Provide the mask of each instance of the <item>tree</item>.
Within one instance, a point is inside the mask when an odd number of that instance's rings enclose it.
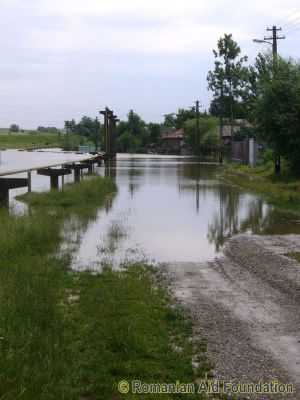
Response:
[[[179,109],[176,115],[175,121],[175,125],[176,129],[180,129],[183,128],[184,124],[187,120],[194,119],[196,116],[195,108],[191,108],[193,109]]]
[[[179,108],[177,112],[178,113],[165,114],[164,119],[163,126],[166,128],[171,128],[182,129],[184,125],[184,124],[187,120],[195,118],[196,113],[194,108],[188,109],[181,109]]]
[[[220,105],[220,116],[225,117],[224,113],[225,109],[224,104],[224,99],[228,98],[230,110],[229,116],[233,125],[234,111],[234,103],[242,97],[244,88],[246,84],[248,76],[248,69],[243,64],[247,61],[247,57],[245,56],[238,58],[241,50],[237,43],[232,38],[232,34],[224,34],[224,37],[219,39],[217,43],[218,50],[212,50],[216,60],[214,63],[215,67],[213,71],[209,71],[207,77],[208,85],[208,89],[214,91],[214,98],[219,99]]]
[[[70,143],[69,137],[70,133],[75,133],[75,131],[76,123],[74,119],[70,120],[72,121],[67,120],[65,121],[64,126],[66,130],[66,139],[65,150],[71,150]]]
[[[90,117],[84,116],[83,116],[78,124],[75,126],[74,131],[78,134],[84,136],[90,140],[96,145],[96,141],[97,141],[97,145],[99,144],[99,140],[100,140],[99,136],[100,128],[99,121]],[[96,135],[98,131],[98,136],[96,139]]]
[[[213,98],[210,104],[209,111],[209,112],[212,116],[219,117],[222,113],[222,109],[223,111],[223,115],[228,117],[231,113],[231,100],[229,96],[223,96],[223,101],[221,101],[221,97],[217,97]],[[241,101],[236,100],[234,105],[235,117],[236,118],[243,119],[247,118],[248,115],[245,103]]]
[[[55,127],[50,127],[38,126],[37,130],[38,132],[47,133],[52,133],[56,134],[58,133],[58,129]]]
[[[271,51],[267,51],[267,52],[263,54],[259,53],[255,60],[254,65],[250,66],[247,72],[247,78],[245,82],[245,86],[242,93],[243,105],[243,110],[246,117],[249,121],[255,122],[255,106],[257,98],[259,94],[259,89],[263,82],[268,82],[272,79],[274,70],[273,67],[273,56]]]
[[[148,124],[149,140],[150,146],[156,146],[160,144],[161,140],[161,125],[157,123],[150,123]]]
[[[10,132],[19,132],[19,126],[16,124],[12,124],[10,127]]]
[[[65,129],[69,132],[67,133],[75,133],[76,123],[74,119],[70,120],[66,120],[64,124]]]
[[[149,133],[146,124],[137,113],[129,112],[127,121],[121,121],[117,127],[116,131],[117,141],[117,149],[122,152],[137,151],[141,150],[149,145]],[[130,136],[130,146],[127,144]]]
[[[265,72],[261,79],[257,79],[256,95],[256,99],[254,104],[256,121],[260,128],[263,140],[270,145],[279,156],[284,156],[293,169],[300,169],[300,137],[299,133],[300,129],[300,64],[291,59],[285,60],[279,57],[274,68],[273,62],[266,58]],[[278,172],[278,166],[275,161],[275,172]]]
[[[135,152],[140,148],[141,144],[141,143],[140,139],[135,136],[132,136],[131,132],[123,132],[116,140],[117,151],[120,152],[131,152],[129,151]]]
[[[164,117],[163,126],[167,128],[171,128],[175,127],[176,122],[175,113],[172,113],[164,115]]]
[[[214,117],[210,116],[204,116],[202,115],[200,119],[200,151],[204,151],[209,148],[217,147],[219,143],[218,123],[218,119]],[[183,134],[184,142],[187,143],[194,151],[196,148],[195,127],[196,129],[196,119],[190,119],[185,122],[184,127],[184,136]]]

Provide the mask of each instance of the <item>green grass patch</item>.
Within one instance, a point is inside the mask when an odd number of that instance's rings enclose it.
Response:
[[[295,260],[300,263],[300,252],[288,252],[290,253],[285,253],[284,255]]]
[[[79,298],[73,306],[72,319],[75,315],[74,325],[85,327],[77,333],[76,350],[81,355],[79,361],[72,370],[73,379],[78,389],[78,398],[89,398],[89,393],[93,393],[96,399],[121,398],[131,399],[140,397],[130,394],[121,396],[117,388],[118,382],[125,379],[129,382],[136,380],[149,383],[154,382],[193,382],[208,371],[209,367],[203,358],[204,345],[189,340],[192,333],[190,325],[178,309],[171,308],[168,296],[163,286],[156,276],[156,272],[147,266],[139,265],[132,265],[122,272],[113,272],[109,269],[98,275],[92,275],[88,272],[79,274],[77,278],[76,293],[79,293]],[[200,363],[198,370],[192,368],[192,357],[197,353]],[[152,398],[170,398],[163,395],[157,395]],[[182,398],[176,395],[171,398]]]
[[[19,149],[31,148],[53,146],[59,146],[58,137],[56,134],[42,134],[38,133],[34,134],[26,133],[11,133],[11,135],[5,134],[0,134],[0,148]]]
[[[194,382],[208,372],[210,367],[204,357],[205,343],[191,341],[192,329],[180,310],[171,306],[169,296],[157,271],[150,267],[140,264],[127,266],[123,271],[115,272],[106,267],[100,275],[89,272],[75,272],[70,269],[70,255],[58,255],[59,246],[62,241],[62,227],[71,218],[77,217],[80,224],[85,226],[94,216],[108,194],[116,191],[115,185],[106,179],[96,178],[66,187],[61,191],[22,196],[30,206],[29,215],[10,215],[3,210],[0,214],[1,227],[0,236],[0,399],[13,400],[18,399],[29,400],[68,399],[72,400],[89,399],[107,399],[140,398],[131,394],[120,395],[117,385],[120,380],[138,379],[145,382]],[[198,368],[192,368],[192,359],[199,363]],[[152,398],[171,398],[167,395],[156,395]],[[173,398],[182,398],[174,394]]]
[[[49,193],[45,192],[39,193],[28,193],[18,196],[17,198],[26,202],[31,206],[40,207],[61,207],[70,209],[72,208],[76,208],[81,210],[87,207],[94,207],[95,204],[99,204],[99,201],[108,193],[116,192],[116,186],[112,181],[97,177],[86,180],[82,182],[75,183],[66,187],[61,190],[53,190]]]
[[[8,134],[2,128],[2,132],[0,132],[0,148],[11,149],[27,149],[43,147],[61,147],[67,150],[78,150],[79,145],[93,145],[93,143],[83,136],[79,135],[71,135],[67,138],[65,134],[62,134],[60,140],[57,134],[51,133],[41,133],[37,131],[31,131],[23,133],[21,132]]]
[[[0,128],[0,136],[3,135],[9,135],[10,129],[8,128]],[[19,132],[11,132],[11,135],[24,135],[29,131],[23,130],[19,130]]]

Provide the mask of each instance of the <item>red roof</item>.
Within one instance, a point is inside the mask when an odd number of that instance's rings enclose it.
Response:
[[[182,139],[183,137],[183,130],[181,129],[179,130],[178,130],[170,132],[163,134],[162,138],[163,140],[166,139]]]

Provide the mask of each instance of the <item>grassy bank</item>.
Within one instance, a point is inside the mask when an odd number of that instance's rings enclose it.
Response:
[[[232,183],[251,191],[261,193],[266,199],[270,203],[281,209],[298,213],[300,213],[300,176],[290,172],[286,169],[279,175],[273,173],[273,164],[262,165],[255,168],[244,166],[237,164],[227,164],[226,167],[221,176]]]
[[[169,297],[157,272],[147,265],[129,265],[121,272],[114,272],[109,268],[96,275],[91,272],[75,272],[70,270],[70,254],[59,255],[58,249],[62,239],[61,228],[68,219],[76,217],[84,226],[92,219],[108,194],[116,190],[112,182],[97,177],[66,188],[62,191],[23,196],[30,206],[30,214],[21,216],[10,215],[2,210],[0,217],[1,222],[0,241],[0,399],[39,399],[113,399],[134,398],[133,394],[120,395],[117,385],[120,380],[138,379],[145,382],[187,382],[194,381],[205,373],[209,368],[203,356],[205,345],[191,341],[191,327],[179,310],[170,306]],[[191,358],[196,355],[199,364],[197,369],[192,368]]]
[[[78,145],[94,145],[86,137],[78,135],[70,135],[68,139],[65,134],[62,134],[60,140],[57,134],[51,133],[42,133],[36,132],[34,133],[26,132],[24,133],[12,133],[9,135],[4,133],[0,134],[0,148],[11,149],[27,149],[41,147],[61,147],[67,150],[78,150]]]
[[[11,135],[3,135],[5,134],[0,135],[0,148],[20,149],[27,148],[31,148],[47,146],[59,146],[58,139],[57,135],[53,134],[44,134],[36,133],[38,134],[22,133],[11,133]]]

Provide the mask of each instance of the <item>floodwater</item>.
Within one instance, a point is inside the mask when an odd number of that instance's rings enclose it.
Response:
[[[78,268],[98,268],[102,265],[116,265],[128,261],[147,260],[154,263],[176,261],[207,261],[219,256],[226,239],[235,234],[242,233],[300,233],[300,220],[291,215],[276,211],[257,195],[248,193],[218,178],[220,171],[218,164],[198,163],[189,158],[169,156],[119,155],[117,159],[99,170],[101,175],[114,179],[118,187],[118,191],[116,195],[108,199],[105,208],[99,210],[96,218],[82,234],[75,252],[73,267]]]
[[[186,261],[199,262],[212,260],[220,255],[227,238],[238,233],[273,234],[300,233],[300,220],[289,214],[276,211],[273,207],[269,205],[258,195],[248,193],[218,178],[221,166],[210,163],[197,163],[193,158],[172,156],[132,155],[118,155],[117,159],[97,168],[96,173],[102,176],[107,176],[116,181],[118,192],[107,199],[105,206],[98,210],[96,218],[76,233],[71,228],[72,220],[65,227],[65,233],[69,232],[69,237],[64,247],[73,246],[73,267],[77,269],[89,268],[99,270],[104,265],[113,265],[117,266],[126,261],[146,260],[154,263],[175,261],[179,262]],[[41,177],[36,181],[37,176],[32,176],[33,190],[44,188],[49,178]],[[73,177],[65,177],[66,182],[71,182]],[[10,192],[20,193],[22,189]],[[18,205],[18,202],[13,201],[14,206]]]

